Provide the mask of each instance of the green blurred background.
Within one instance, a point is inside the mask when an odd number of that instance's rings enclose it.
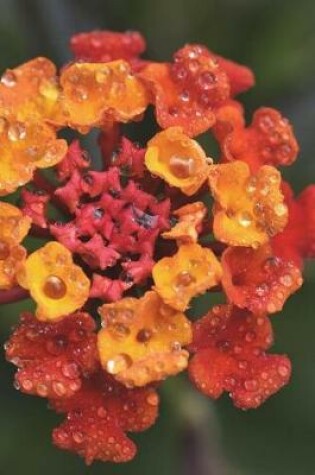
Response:
[[[306,263],[306,282],[302,290],[290,299],[283,313],[273,318],[276,334],[275,351],[289,353],[293,362],[293,377],[290,385],[270,400],[260,410],[245,412],[234,409],[228,397],[214,403],[197,393],[183,376],[167,381],[162,390],[161,417],[154,428],[134,438],[139,442],[139,455],[132,463],[117,466],[97,463],[88,468],[76,457],[53,448],[50,442],[50,432],[58,418],[47,409],[44,401],[21,395],[12,388],[13,369],[1,357],[0,452],[0,475],[56,475],[96,475],[100,474],[143,475],[315,475],[315,342],[314,295],[315,265]],[[149,55],[157,59],[171,58],[171,53],[186,42],[201,42],[223,55],[251,66],[257,75],[257,87],[243,96],[249,114],[260,105],[279,107],[294,123],[301,146],[299,161],[284,173],[298,192],[314,178],[315,120],[315,2],[311,0],[119,0],[0,0],[0,71],[38,55],[46,55],[60,65],[69,59],[68,38],[75,32],[99,28],[119,30],[138,29],[147,37]],[[0,310],[0,335],[3,343],[21,308],[30,307],[28,302],[17,305],[3,306]]]

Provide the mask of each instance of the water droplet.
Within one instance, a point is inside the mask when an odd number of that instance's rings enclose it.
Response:
[[[151,339],[153,334],[151,330],[147,328],[142,328],[137,334],[136,338],[138,342],[142,343],[146,343]]]
[[[30,392],[33,388],[33,384],[31,380],[26,379],[22,381],[21,380],[21,385],[22,389],[28,392]]]
[[[52,384],[52,388],[54,392],[55,392],[57,396],[61,397],[65,395],[67,391],[66,388],[63,383],[58,381],[54,381]]]
[[[192,176],[195,170],[195,163],[193,159],[194,158],[185,157],[181,157],[174,155],[170,158],[169,162],[169,166],[171,171],[176,177],[184,179],[189,177]]]
[[[200,85],[202,89],[207,90],[211,89],[214,85],[216,82],[216,75],[209,71],[204,71],[206,72],[201,73],[198,80],[199,84]]]
[[[290,372],[288,367],[284,365],[279,365],[281,366],[278,366],[277,370],[280,376],[285,378],[286,377],[289,375],[289,371]]]
[[[126,354],[118,354],[118,355],[108,360],[106,364],[106,368],[107,372],[114,375],[126,370],[127,369],[132,365],[132,359]]]
[[[275,214],[279,217],[283,217],[283,216],[287,215],[288,211],[288,209],[286,205],[282,203],[278,203],[280,204],[275,205],[274,210]]]
[[[38,383],[36,389],[37,394],[42,397],[46,397],[48,393],[48,389],[46,385],[42,383]]]
[[[11,88],[15,86],[17,82],[17,78],[15,73],[13,71],[9,70],[8,70],[2,75],[1,80],[1,84],[2,84],[7,87]]]
[[[247,391],[253,391],[257,390],[258,386],[258,381],[255,379],[249,379],[244,382],[244,386]]]
[[[60,277],[53,275],[52,275],[47,278],[43,287],[43,291],[46,296],[52,299],[56,300],[60,299],[64,297],[67,291],[67,288],[65,283]]]
[[[253,331],[247,331],[245,335],[245,339],[248,343],[253,342],[256,337],[256,333]]]
[[[110,74],[110,69],[105,67],[104,68],[97,70],[95,74],[95,78],[96,82],[100,84],[104,84],[108,79]]]
[[[17,142],[17,141],[25,139],[26,135],[26,131],[25,126],[21,123],[17,123],[19,122],[16,123],[9,126],[7,134],[8,134],[8,139],[13,142]]]
[[[70,379],[74,379],[78,377],[79,376],[79,372],[78,365],[74,362],[67,362],[69,363],[64,363],[61,369],[63,375],[68,378]]]
[[[176,281],[176,285],[179,287],[186,287],[195,282],[196,282],[196,279],[190,273],[186,271],[183,271],[177,275]]]
[[[180,342],[176,341],[175,341],[171,343],[171,349],[173,352],[177,352],[182,350],[182,346]]]
[[[159,402],[159,397],[156,392],[152,392],[147,396],[146,400],[149,405],[153,406],[157,406]]]
[[[97,413],[98,417],[103,418],[105,418],[107,415],[107,410],[102,406],[98,408]]]
[[[190,95],[188,91],[182,91],[180,95],[180,100],[184,102],[189,102],[190,98]]]
[[[241,226],[247,228],[252,225],[252,217],[249,213],[245,212],[244,212],[240,214],[238,218],[238,221]]]
[[[75,443],[80,444],[84,441],[84,435],[83,433],[78,431],[79,432],[74,432],[72,435],[72,437]]]
[[[52,81],[43,80],[40,84],[39,87],[39,91],[42,96],[51,101],[56,101],[58,97],[59,93],[59,91],[56,83]]]

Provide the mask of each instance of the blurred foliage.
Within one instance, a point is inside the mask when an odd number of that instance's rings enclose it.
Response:
[[[89,469],[77,457],[55,450],[50,443],[50,430],[58,421],[57,416],[48,411],[44,402],[18,393],[12,387],[13,368],[1,358],[0,455],[0,474],[25,475],[60,474],[71,475],[97,474],[144,475],[173,474],[192,475],[315,475],[315,455],[313,447],[315,436],[315,382],[314,365],[315,357],[313,308],[314,302],[315,267],[309,263],[306,270],[306,283],[301,291],[292,297],[281,315],[273,317],[277,340],[275,351],[288,353],[292,357],[294,373],[291,384],[258,410],[245,413],[233,408],[227,397],[215,403],[196,393],[183,376],[166,382],[162,390],[161,418],[153,429],[134,438],[139,442],[139,456],[132,462],[123,466],[95,464]],[[148,38],[148,55],[160,60],[170,58],[173,51],[186,42],[202,42],[217,52],[252,67],[257,75],[257,86],[243,97],[250,116],[253,110],[260,105],[279,107],[293,122],[301,145],[300,160],[284,174],[298,190],[308,184],[314,174],[313,152],[315,148],[315,33],[314,26],[315,2],[310,0],[145,0],[0,0],[1,13],[0,24],[0,70],[15,65],[37,55],[47,55],[59,65],[71,58],[67,49],[68,38],[75,32],[99,28],[122,30],[139,29]],[[5,340],[20,311],[32,304],[24,302],[19,304],[4,306],[0,309],[0,325],[1,343]],[[206,295],[198,304],[198,314],[214,302]],[[205,135],[201,142],[211,149],[211,143]],[[148,120],[146,135],[151,134],[151,126]],[[139,128],[134,127],[131,132],[138,137]]]

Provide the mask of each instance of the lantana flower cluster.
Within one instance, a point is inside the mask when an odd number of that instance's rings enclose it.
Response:
[[[34,313],[24,312],[5,346],[7,359],[17,367],[14,385],[21,392],[48,399],[50,407],[62,416],[61,424],[53,430],[53,441],[59,448],[76,452],[90,464],[94,460],[124,462],[133,459],[137,448],[127,434],[148,429],[157,419],[159,402],[158,389],[164,380],[187,369],[191,382],[204,394],[215,400],[226,391],[239,409],[256,408],[290,381],[291,367],[289,357],[269,352],[273,343],[272,316],[281,311],[287,299],[302,286],[303,259],[315,256],[315,185],[310,185],[296,198],[279,170],[295,162],[299,149],[291,124],[275,108],[259,108],[248,125],[238,95],[254,85],[254,75],[248,68],[219,56],[203,46],[190,43],[175,53],[172,62],[158,63],[141,57],[145,50],[145,40],[138,32],[118,33],[99,31],[75,35],[71,40],[72,61],[58,70],[48,58],[36,58],[4,73],[0,83],[0,196],[9,198],[0,202],[0,302],[6,303],[29,297],[34,303]],[[156,133],[139,144],[130,140],[127,123],[134,122],[139,130],[148,110],[155,112]],[[93,156],[84,149],[83,137],[96,128],[103,167],[95,169]],[[197,141],[200,134],[212,134],[218,145],[219,155],[211,158]],[[207,292],[208,312],[199,319],[193,311],[197,297]],[[32,252],[27,250],[29,236],[40,236],[42,245]]]

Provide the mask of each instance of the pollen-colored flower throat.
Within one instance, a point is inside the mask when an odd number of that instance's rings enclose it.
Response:
[[[0,195],[7,198],[0,205],[0,302],[5,303],[28,297],[34,302],[34,314],[25,311],[5,347],[7,360],[16,365],[15,387],[22,392],[48,399],[50,408],[64,415],[64,421],[53,432],[53,442],[57,447],[78,453],[89,465],[93,460],[124,462],[134,458],[137,448],[127,433],[146,430],[157,420],[159,401],[158,390],[163,381],[187,369],[192,384],[213,400],[227,392],[236,406],[242,409],[256,408],[290,381],[291,367],[289,357],[268,352],[273,342],[272,315],[282,310],[287,299],[302,285],[303,258],[315,257],[315,185],[311,185],[296,198],[278,170],[295,162],[299,148],[289,121],[273,108],[258,108],[250,124],[245,123],[243,107],[236,97],[255,84],[253,73],[246,67],[223,58],[200,45],[187,45],[175,53],[172,62],[158,63],[141,57],[145,50],[145,39],[138,33],[94,32],[75,35],[71,40],[72,61],[58,72],[53,62],[40,56],[3,74],[0,85]],[[156,133],[139,144],[128,139],[128,123],[134,122],[138,132],[148,107],[155,112]],[[93,169],[93,160],[83,148],[82,136],[97,128],[103,169]],[[210,157],[197,141],[200,134],[211,134],[218,143],[219,157]],[[207,292],[207,313],[201,319],[190,319],[199,296]],[[27,250],[28,236],[39,236],[43,245],[32,252]],[[223,304],[214,305],[219,293]],[[65,136],[76,137],[67,143]]]

